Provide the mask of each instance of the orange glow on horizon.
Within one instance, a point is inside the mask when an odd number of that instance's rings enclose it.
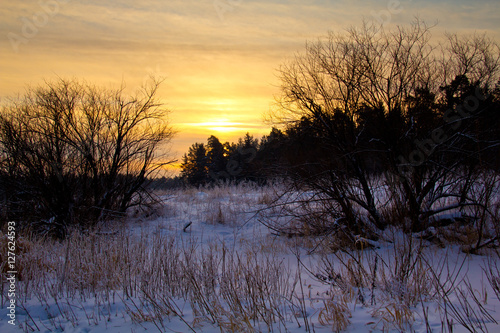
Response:
[[[270,132],[271,126],[264,122],[263,115],[268,112],[280,91],[279,67],[304,50],[306,41],[313,41],[329,32],[341,32],[350,27],[359,27],[366,18],[385,19],[386,4],[363,0],[359,2],[344,1],[332,3],[320,1],[282,3],[278,1],[262,2],[247,2],[237,6],[226,0],[230,9],[221,16],[211,2],[178,0],[141,2],[123,1],[97,2],[39,1],[10,1],[0,8],[2,20],[0,46],[0,103],[25,91],[26,87],[39,85],[56,78],[81,79],[98,86],[117,88],[125,84],[125,94],[134,94],[150,76],[165,79],[156,95],[170,112],[169,121],[177,133],[171,141],[170,156],[179,161],[194,142],[205,142],[210,135],[215,135],[222,142],[235,142],[247,132],[259,139]],[[488,1],[476,3],[465,11],[454,3],[440,1],[423,5],[408,1],[402,11],[388,17],[390,25],[405,25],[414,20],[416,14],[428,23],[440,21],[435,30],[436,37],[445,31],[470,32],[487,32],[489,36],[499,38],[498,17],[500,3]],[[49,4],[58,3],[57,8]]]
[[[214,132],[223,133],[227,133],[240,131],[245,128],[246,124],[238,122],[232,122],[227,119],[219,119],[205,122],[195,123],[190,123],[184,124],[191,127],[195,127],[201,129],[206,129]]]

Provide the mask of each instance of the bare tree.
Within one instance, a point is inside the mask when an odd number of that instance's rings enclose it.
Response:
[[[448,41],[444,51],[445,56],[443,61],[445,69],[446,76],[444,76],[445,84],[449,83],[457,77],[461,76],[466,77],[475,85],[483,88],[485,87],[494,88],[498,78],[498,74],[500,70],[500,45],[492,39],[483,34],[475,34],[471,36],[460,36],[456,34],[447,34]]]
[[[378,109],[383,108],[389,113],[401,106],[405,100],[416,88],[426,84],[430,77],[429,65],[432,57],[432,48],[429,44],[429,28],[420,21],[408,28],[399,28],[393,32],[388,32],[381,28],[365,23],[361,30],[351,29],[344,35],[330,33],[326,40],[306,45],[306,55],[299,55],[289,64],[280,69],[283,93],[279,100],[281,108],[281,118],[286,121],[292,121],[304,116],[317,120],[317,125],[324,128],[323,138],[326,145],[330,145],[335,157],[344,156],[348,173],[337,168],[329,178],[350,196],[335,195],[333,199],[342,201],[342,206],[351,209],[346,200],[356,204],[367,210],[377,227],[383,229],[385,225],[376,206],[369,178],[360,156],[365,148],[360,140],[362,131],[358,130],[359,110],[363,107]],[[344,121],[345,131],[338,131],[338,121]],[[349,216],[354,216],[352,212],[344,212]],[[350,181],[338,181],[343,178]]]
[[[361,106],[366,105],[375,108],[382,106],[388,112],[403,105],[404,101],[418,88],[429,85],[435,77],[434,52],[435,47],[430,44],[430,28],[422,22],[417,21],[409,27],[399,27],[394,31],[387,31],[383,28],[365,22],[361,29],[351,28],[344,34],[329,33],[327,39],[307,44],[305,54],[298,55],[292,62],[281,67],[282,91],[279,102],[286,115],[294,117],[321,111],[332,114],[339,110],[345,113],[350,119],[355,121],[355,113]]]
[[[446,198],[462,198],[459,208],[476,204],[463,191],[469,191],[471,178],[464,170],[465,161],[471,161],[478,152],[471,142],[482,143],[482,153],[497,144],[481,138],[473,124],[486,116],[493,104],[487,97],[489,88],[498,76],[500,54],[498,44],[484,36],[463,37],[449,36],[447,45],[431,44],[431,28],[417,19],[412,25],[389,30],[366,22],[360,29],[351,28],[344,34],[329,33],[328,37],[306,45],[305,52],[280,68],[282,94],[278,98],[278,107],[273,114],[274,121],[284,123],[290,128],[304,128],[309,126],[320,149],[314,148],[318,153],[294,166],[294,178],[301,187],[317,191],[337,203],[350,226],[359,223],[357,207],[365,211],[377,229],[382,229],[389,223],[381,214],[382,203],[378,202],[375,194],[376,184],[391,189],[393,197],[388,200],[403,210],[403,216],[411,219],[411,230],[418,231],[425,227],[429,217],[443,211],[435,207]],[[380,184],[382,171],[390,171],[383,177],[385,186]],[[464,117],[463,109],[476,108]],[[457,209],[454,203],[449,209]]]
[[[20,218],[45,224],[63,235],[67,227],[73,224],[93,224],[116,214],[123,214],[129,207],[143,203],[148,194],[143,186],[148,176],[167,162],[162,158],[162,145],[171,139],[173,132],[166,121],[167,112],[157,100],[156,95],[161,82],[154,79],[136,96],[127,98],[123,96],[123,89],[108,90],[73,80],[61,80],[47,83],[42,87],[29,89],[24,97],[13,100],[10,105],[4,107],[0,115],[0,145],[4,159],[1,166],[3,186],[10,194],[9,218]]]

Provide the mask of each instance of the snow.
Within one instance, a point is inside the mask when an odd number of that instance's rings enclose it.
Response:
[[[316,247],[318,239],[278,237],[258,220],[266,217],[260,210],[266,207],[263,198],[270,195],[267,188],[236,186],[212,189],[180,190],[162,194],[163,206],[154,216],[130,216],[125,227],[132,241],[135,237],[144,241],[145,260],[155,254],[155,240],[171,240],[175,246],[180,247],[181,259],[189,253],[207,257],[212,250],[219,261],[232,259],[247,263],[237,269],[250,271],[241,275],[249,279],[261,274],[267,277],[275,274],[286,283],[278,284],[283,290],[282,295],[270,294],[271,298],[263,301],[268,307],[273,301],[283,317],[274,319],[271,330],[280,332],[330,332],[338,329],[348,332],[448,331],[445,320],[453,324],[453,332],[468,332],[466,328],[460,325],[449,310],[446,318],[444,310],[453,307],[460,313],[465,313],[464,299],[468,300],[483,324],[479,326],[475,317],[469,313],[470,323],[477,324],[475,329],[496,332],[500,321],[500,302],[488,281],[485,271],[489,261],[498,262],[498,256],[463,254],[459,245],[449,245],[444,248],[428,243],[409,245],[404,235],[398,230],[388,229],[378,242],[361,238],[357,240],[372,245],[369,249],[329,253]],[[155,312],[155,305],[134,293],[127,295],[122,287],[118,286],[107,293],[77,293],[64,296],[50,297],[50,291],[40,290],[25,299],[19,299],[16,311],[16,326],[9,325],[5,303],[0,310],[0,332],[140,332],[144,331],[185,332],[212,332],[231,331],[229,311],[222,321],[228,323],[224,330],[208,314],[199,313],[202,305],[191,300],[188,295],[171,295],[166,300],[171,306],[170,312],[159,313],[155,320],[151,319]],[[227,290],[240,293],[247,307],[253,299],[244,297],[244,292],[249,292],[251,285],[243,279],[233,283],[242,290]],[[262,320],[258,321],[248,318],[255,331],[269,332],[269,326]],[[401,276],[402,268],[405,264],[398,255],[406,251],[412,267],[408,267],[408,276]],[[29,288],[26,281],[18,281],[17,289]],[[223,273],[219,267],[214,270],[219,283]],[[89,271],[97,269],[99,264],[89,262]],[[216,293],[221,293],[222,283],[214,286]],[[104,240],[114,238],[113,233],[102,235]],[[59,253],[60,260],[64,260],[65,254],[62,246]],[[342,328],[339,318],[343,318],[348,326]],[[222,300],[219,306],[229,309],[229,305]],[[480,306],[472,301],[472,295],[478,298]],[[199,260],[200,268],[209,261]],[[279,268],[278,273],[266,268]],[[441,291],[436,284],[436,280],[441,282]],[[337,320],[326,320],[331,315]],[[199,286],[209,291],[209,286]],[[206,299],[214,301],[211,294]],[[460,291],[466,296],[460,299]]]

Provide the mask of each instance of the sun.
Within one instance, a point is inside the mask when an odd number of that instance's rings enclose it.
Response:
[[[228,133],[233,132],[240,131],[243,125],[245,124],[237,122],[233,122],[227,119],[222,118],[220,119],[216,119],[205,122],[198,123],[197,125],[201,127],[215,132]]]
[[[262,131],[261,126],[256,119],[255,112],[256,108],[248,101],[244,99],[230,98],[217,98],[213,97],[204,100],[200,100],[198,103],[203,112],[193,113],[190,112],[183,116],[183,121],[179,123],[191,133],[196,133],[196,135],[214,135],[224,140],[234,139],[238,135],[242,135],[247,132]]]

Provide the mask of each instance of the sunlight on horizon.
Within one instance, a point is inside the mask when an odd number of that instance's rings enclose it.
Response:
[[[395,12],[390,13],[387,2],[352,2],[340,0],[334,4],[322,1],[300,2],[226,2],[229,10],[221,12],[210,2],[196,2],[173,0],[167,2],[151,1],[143,2],[119,1],[99,2],[29,0],[21,2],[10,2],[1,7],[0,46],[0,102],[8,97],[23,94],[27,86],[37,86],[58,77],[81,79],[96,85],[118,87],[125,82],[127,91],[136,91],[150,75],[165,78],[158,95],[170,111],[171,125],[179,131],[172,141],[172,154],[179,159],[194,142],[205,142],[209,135],[216,135],[223,142],[236,140],[247,132],[259,138],[272,128],[264,122],[262,114],[268,112],[280,85],[277,73],[280,66],[303,49],[307,41],[313,41],[331,31],[340,32],[347,28],[361,24],[364,19],[385,19],[389,25],[408,25],[417,15],[431,24],[439,20],[436,36],[445,30],[458,33],[474,31],[488,32],[493,37],[500,35],[497,23],[500,5],[490,1],[480,1],[464,10],[462,6],[443,1],[423,5],[403,0]]]
[[[219,120],[209,121],[205,122],[193,123],[184,123],[179,125],[181,125],[195,129],[202,130],[208,130],[220,133],[227,133],[240,131],[246,127],[245,123],[232,122],[225,119],[221,119]]]

